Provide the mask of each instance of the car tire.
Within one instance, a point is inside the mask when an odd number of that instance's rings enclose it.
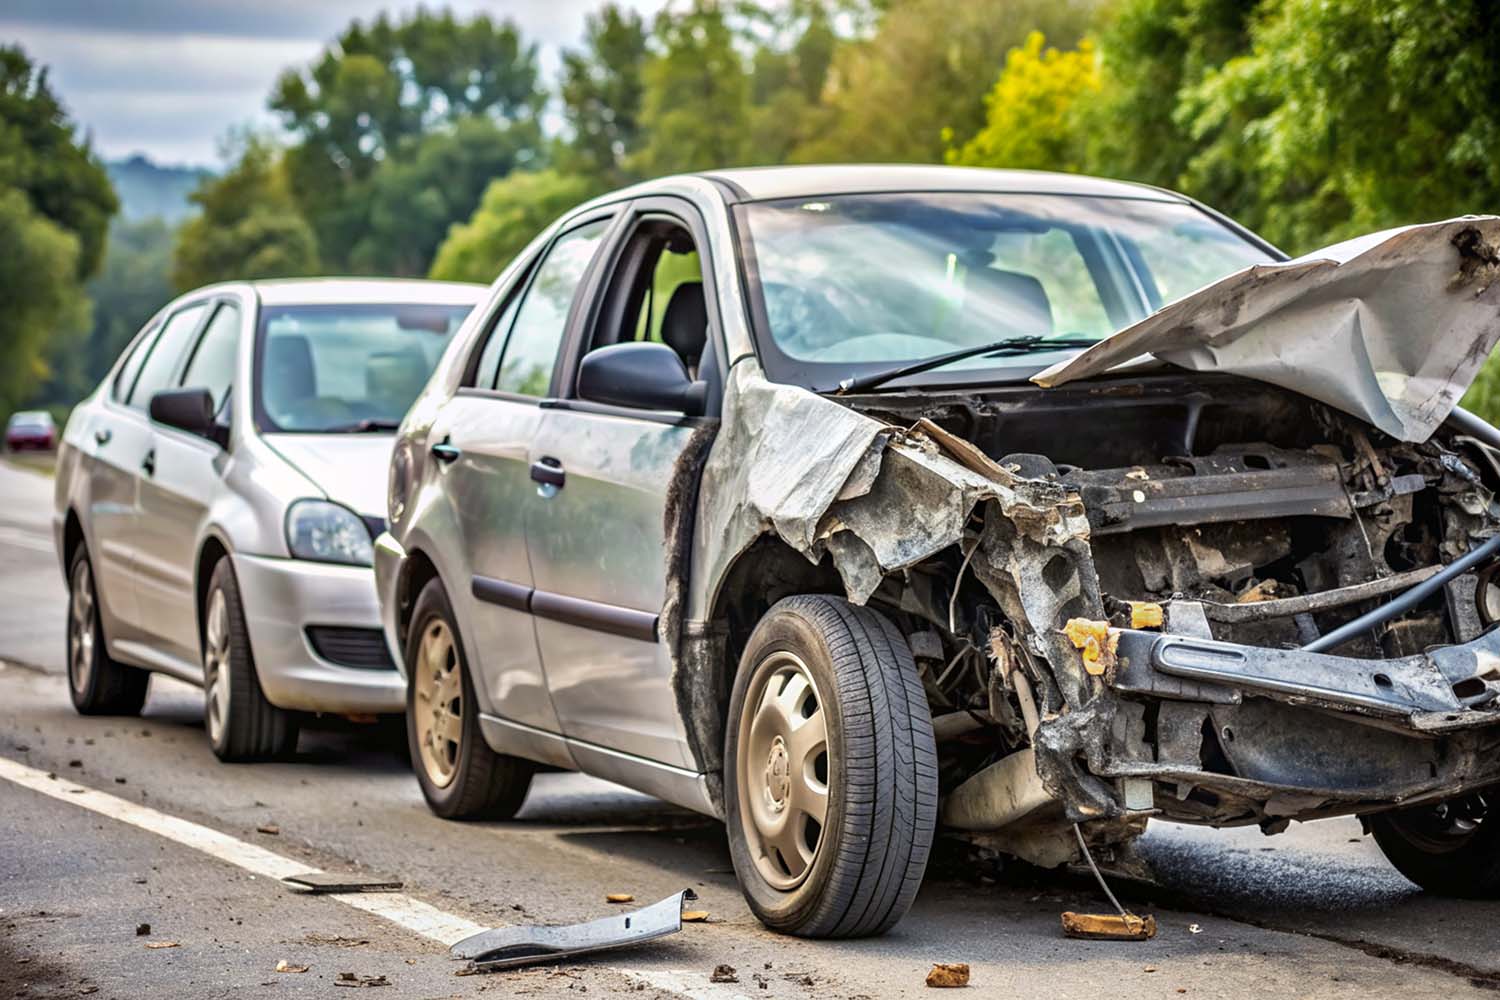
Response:
[[[930,712],[910,649],[893,624],[877,611],[821,594],[782,599],[760,620],[746,644],[731,697],[725,747],[724,798],[731,857],[747,901],[757,917],[772,930],[805,937],[844,938],[879,935],[897,923],[912,904],[926,868],[937,818],[938,768]]]
[[[71,700],[77,712],[84,715],[139,715],[147,695],[150,675],[148,671],[116,662],[108,654],[91,561],[85,546],[79,545],[74,552],[69,569],[69,599],[66,631],[67,667]]]
[[[1418,806],[1371,815],[1367,821],[1376,842],[1389,861],[1402,875],[1426,891],[1443,896],[1472,899],[1500,899],[1500,785],[1432,805]]]
[[[231,560],[223,557],[215,566],[211,574],[203,611],[203,656],[205,703],[205,726],[213,752],[222,762],[250,762],[285,757],[296,750],[300,721],[294,713],[275,707],[266,698],[258,678],[241,599]]]
[[[510,819],[523,805],[536,767],[531,761],[495,752],[485,740],[479,725],[479,710],[471,674],[452,607],[440,580],[433,578],[423,587],[414,606],[404,654],[407,667],[407,733],[411,762],[431,812],[446,819]]]

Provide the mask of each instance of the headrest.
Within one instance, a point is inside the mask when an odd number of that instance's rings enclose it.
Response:
[[[688,281],[678,285],[672,294],[663,317],[661,335],[664,342],[681,356],[685,365],[690,367],[697,365],[703,352],[707,337],[707,316],[703,285],[697,281]]]
[[[986,329],[986,340],[1010,335],[1049,334],[1053,332],[1053,317],[1049,298],[1041,282],[1033,276],[1018,272],[978,266],[968,271],[966,281],[971,293],[965,307],[971,322],[981,324]]]
[[[262,375],[262,396],[272,413],[282,412],[302,401],[317,396],[316,378],[309,341],[305,336],[294,334],[272,336],[267,340]]]

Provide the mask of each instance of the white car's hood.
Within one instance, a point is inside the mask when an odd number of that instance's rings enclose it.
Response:
[[[278,433],[265,435],[264,440],[332,499],[361,515],[386,517],[388,472],[394,441],[394,434],[296,434]]]
[[[1423,441],[1448,417],[1500,336],[1500,218],[1486,215],[1389,230],[1347,241],[1284,263],[1254,265],[1181,298],[1074,357],[1037,374],[1032,380],[1046,387],[1097,374],[1145,353],[1193,370],[1233,372],[1284,387],[1352,413],[1402,441]]]

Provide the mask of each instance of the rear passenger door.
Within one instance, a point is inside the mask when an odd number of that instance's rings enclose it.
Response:
[[[497,309],[465,373],[463,385],[435,419],[428,441],[452,516],[431,523],[454,525],[458,537],[432,540],[435,551],[456,554],[463,564],[443,568],[456,604],[468,611],[463,622],[471,660],[487,702],[503,721],[557,733],[560,729],[547,688],[528,607],[532,580],[526,549],[524,511],[537,497],[528,471],[530,446],[543,417],[542,402],[550,393],[554,366],[573,304],[612,219],[605,215],[586,219],[561,231]]]
[[[144,624],[163,651],[194,665],[200,660],[194,593],[196,544],[209,507],[220,488],[230,454],[218,444],[197,435],[152,422],[152,463],[140,480],[135,574],[140,585],[138,598]],[[214,303],[200,332],[193,338],[164,389],[205,388],[212,394],[216,413],[225,421],[242,339],[243,313],[238,301],[224,300]]]
[[[596,308],[578,327],[559,394],[545,409],[529,455],[534,475],[556,477],[527,505],[526,536],[535,589],[532,604],[542,658],[564,733],[573,739],[676,768],[696,770],[672,688],[672,651],[660,641],[658,624],[672,576],[685,570],[684,536],[668,537],[672,527],[691,517],[697,484],[683,458],[690,447],[706,448],[716,419],[596,404],[575,398],[572,385],[577,360],[589,350],[627,340],[657,340],[671,346],[700,378],[719,378],[708,318],[716,314],[709,277],[696,249],[707,244],[693,208],[673,199],[654,199],[634,206],[598,284]],[[574,746],[581,766],[599,775],[642,782],[638,770],[623,771],[618,757]]]

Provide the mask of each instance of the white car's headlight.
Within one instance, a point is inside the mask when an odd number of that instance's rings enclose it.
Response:
[[[289,509],[286,518],[287,544],[293,557],[310,560],[365,566],[373,564],[373,550],[369,532],[364,522],[350,510],[340,505],[322,500],[307,499],[295,502]]]

